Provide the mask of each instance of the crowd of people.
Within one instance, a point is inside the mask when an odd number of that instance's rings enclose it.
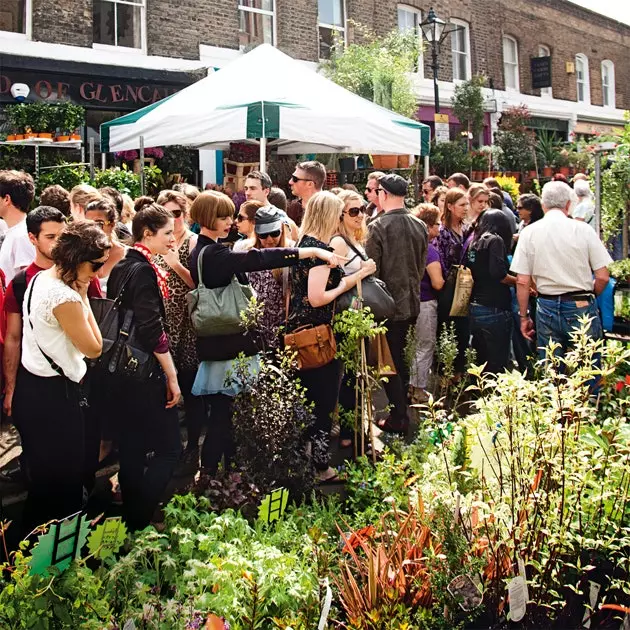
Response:
[[[526,370],[531,356],[553,338],[564,349],[580,314],[592,315],[590,335],[602,335],[595,297],[607,284],[610,257],[593,229],[588,181],[546,183],[541,198],[525,193],[514,202],[494,178],[472,184],[464,174],[455,173],[445,181],[434,175],[422,182],[422,204],[408,208],[408,181],[396,173],[370,172],[363,195],[352,185],[324,192],[326,170],[318,161],[298,162],[288,183],[295,199],[290,203],[265,172],[250,171],[239,203],[215,188],[201,192],[189,184],[133,200],[113,189],[81,185],[68,192],[56,185],[42,191],[38,207],[30,211],[35,195],[33,179],[24,172],[0,171],[2,325],[4,414],[17,427],[22,444],[21,466],[29,488],[22,526],[26,534],[38,524],[82,510],[100,463],[117,451],[120,470],[118,477],[125,518],[132,529],[148,525],[176,468],[192,473],[200,468],[211,476],[234,458],[233,401],[243,385],[230,378],[238,356],[255,371],[262,351],[283,347],[283,334],[333,324],[338,298],[372,275],[382,281],[393,299],[395,310],[385,323],[387,343],[395,372],[384,385],[391,411],[377,422],[382,431],[405,434],[409,425],[409,404],[426,401],[431,391],[437,338],[445,326],[453,329],[457,344],[455,380],[464,373],[466,349],[471,345],[487,371],[499,372],[515,365]],[[339,481],[329,462],[333,420],[340,409],[354,409],[356,375],[345,373],[337,357],[297,373],[312,407],[309,453],[320,484]],[[233,285],[251,288],[264,308],[255,330],[199,335],[190,317],[189,293],[197,288],[221,291]],[[96,320],[105,296],[120,312],[121,326],[135,341],[133,361],[151,366],[141,380],[118,368],[121,356],[112,354],[112,341]],[[474,280],[466,314],[452,314],[452,288],[464,268]],[[340,448],[352,446],[352,433],[341,429]],[[185,418],[187,442],[180,444],[180,414]],[[414,339],[409,362],[409,340]]]

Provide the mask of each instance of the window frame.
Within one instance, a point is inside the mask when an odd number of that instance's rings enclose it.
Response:
[[[8,38],[22,40],[32,40],[32,18],[33,0],[24,0],[25,24],[25,28],[24,32],[20,32],[0,30],[0,38]]]
[[[543,44],[539,44],[538,49],[538,57],[551,56],[551,50],[549,46]],[[547,88],[540,88],[540,96],[542,97],[553,98],[553,90],[552,86]],[[553,79],[553,71],[552,73],[552,81]]]
[[[147,54],[147,0],[141,0],[141,2],[134,2],[130,0],[101,0],[107,2],[115,6],[121,5],[140,7],[140,11],[141,47],[136,47],[122,46],[115,44],[105,44],[97,42],[93,42],[92,47],[97,50],[118,51],[135,54]],[[118,38],[118,32],[117,19],[114,22],[115,29],[114,33],[116,41]]]
[[[615,73],[615,66],[613,61],[609,59],[605,59],[601,63],[602,93],[602,106],[611,109],[616,109],[616,96]],[[604,82],[604,79],[606,75],[605,70],[607,70],[610,83],[606,86]],[[609,102],[605,103],[607,99]]]
[[[503,61],[504,81],[505,90],[508,91],[520,92],[520,79],[519,56],[519,52],[518,41],[512,35],[503,35],[502,42]],[[513,44],[515,55],[515,61],[508,61],[506,54],[506,49],[509,44]],[[506,70],[509,65],[514,72],[515,86],[508,86],[508,74]]]
[[[277,21],[276,16],[277,0],[271,0],[273,8],[271,11],[247,6],[242,4],[241,0],[238,0],[239,22],[240,24],[240,12],[243,11],[249,13],[259,14],[269,16],[272,18],[272,41],[270,45],[277,46]],[[240,27],[239,32],[240,34]]]
[[[461,82],[469,80],[472,76],[471,48],[470,37],[470,24],[463,20],[456,18],[450,18],[449,23],[455,26],[463,27],[465,35],[465,39],[466,49],[465,53],[466,57],[466,76],[462,78],[460,77],[455,78],[455,53],[458,55],[464,54],[459,51],[454,51],[453,44],[453,38],[458,34],[455,32],[451,33],[451,45],[452,67],[452,82]]]
[[[576,90],[576,102],[590,105],[591,103],[589,66],[588,57],[582,53],[578,53],[575,57]],[[583,73],[584,75],[582,83],[579,78],[578,66],[580,62],[583,64]],[[583,84],[584,99],[580,100],[580,91],[579,87],[581,83]]]
[[[343,35],[344,46],[347,46],[347,11],[346,0],[330,0],[333,2],[339,2],[341,10],[343,13],[342,20],[344,25],[340,27],[336,25],[320,22],[319,9],[318,6],[317,25],[318,60],[322,61],[326,59],[325,57],[321,57],[320,40],[320,28],[325,28],[341,32]]]
[[[414,14],[417,22],[415,26],[416,30],[416,34],[422,42],[422,34],[421,25],[423,18],[422,9],[402,3],[398,3],[396,6],[397,10],[397,27],[400,33],[401,31],[399,20],[399,11],[405,11]],[[420,78],[424,78],[424,55],[422,49],[418,56],[416,73]]]

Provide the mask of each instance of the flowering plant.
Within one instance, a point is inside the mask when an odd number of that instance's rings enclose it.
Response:
[[[116,158],[125,161],[131,161],[139,158],[139,152],[136,150],[127,150],[125,151],[117,152],[114,154]],[[152,157],[158,159],[163,158],[164,152],[162,148],[158,147],[151,147],[144,150],[145,157]]]

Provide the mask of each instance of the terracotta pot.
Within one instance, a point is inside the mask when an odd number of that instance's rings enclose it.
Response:
[[[549,166],[544,166],[542,171],[543,177],[549,178],[553,176],[553,168]]]
[[[518,184],[521,180],[522,175],[521,172],[513,172],[512,171],[511,176],[515,178],[515,179]]]
[[[37,134],[39,138],[43,139],[47,139],[52,140],[53,138],[53,134],[48,132],[41,132]]]
[[[60,142],[66,142],[70,141],[70,136],[68,135],[58,135],[55,139],[55,141]]]
[[[78,134],[71,134],[70,139],[72,141],[79,141],[81,140],[81,136]]]
[[[15,139],[18,140],[24,140],[25,137],[24,134],[16,134]]]
[[[381,170],[387,170],[394,169],[398,167],[398,155],[381,155]]]
[[[24,138],[27,139],[36,138],[38,134],[36,133],[30,132],[28,132],[24,134]]]
[[[559,169],[560,174],[564,175],[565,177],[570,175],[570,170],[568,166],[560,166]]]
[[[410,162],[409,155],[399,155],[398,157],[397,164],[398,168],[409,168],[410,164]]]
[[[474,181],[478,181],[479,179],[479,171],[471,171],[470,176],[471,180]]]
[[[380,155],[373,155],[372,158],[372,163],[374,168],[378,170],[382,169],[382,156]]]
[[[7,141],[10,142],[15,141],[17,138],[18,137],[14,134],[11,134],[7,135]]]
[[[528,179],[532,180],[536,178],[537,177],[537,173],[536,170],[529,170],[527,174]]]

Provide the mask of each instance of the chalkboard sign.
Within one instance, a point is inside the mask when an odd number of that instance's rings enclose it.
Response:
[[[535,57],[531,58],[531,64],[532,86],[533,89],[545,88],[552,87],[551,56],[545,56],[543,57]]]

